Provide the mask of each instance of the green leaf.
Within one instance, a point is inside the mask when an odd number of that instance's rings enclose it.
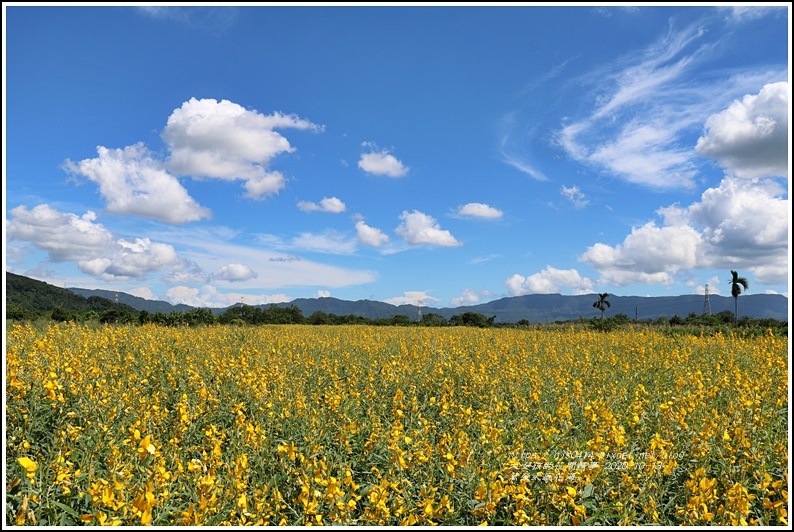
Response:
[[[592,483],[588,483],[583,489],[582,494],[582,498],[585,499],[589,498],[593,495],[594,489],[594,485],[593,487]]]
[[[62,503],[56,501],[52,501],[52,505],[53,505],[61,509],[66,512],[70,515],[76,518],[79,518],[78,514],[75,510],[68,506]]]

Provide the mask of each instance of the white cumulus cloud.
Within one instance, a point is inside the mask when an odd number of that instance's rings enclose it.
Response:
[[[136,238],[131,241],[119,238],[116,242],[117,246],[113,256],[109,258],[110,263],[103,273],[111,276],[124,278],[133,277],[142,277],[150,272],[163,270],[177,263],[179,259],[175,250],[171,245],[152,241],[148,238]]]
[[[747,270],[755,274],[758,282],[764,284],[787,283],[790,206],[784,189],[773,180],[751,180],[736,178],[725,178],[718,187],[705,190],[700,200],[686,207],[674,205],[658,209],[664,223],[660,227],[653,221],[632,230],[622,243],[613,246],[602,243],[592,245],[580,256],[580,260],[590,264],[602,275],[598,282],[624,286],[631,283],[673,284],[676,274],[693,270],[711,268]]]
[[[700,234],[690,226],[677,226],[657,227],[655,223],[650,222],[639,228],[634,228],[622,243],[613,247],[600,243],[590,246],[578,260],[588,263],[602,274],[599,282],[621,286],[634,283],[672,284],[673,280],[672,274],[684,269],[690,269],[697,265],[697,256],[701,242]]]
[[[297,205],[300,210],[307,212],[319,211],[333,213],[340,213],[346,211],[346,205],[339,199],[335,197],[325,197],[318,203],[307,201],[300,201]]]
[[[757,95],[747,95],[740,101],[734,101],[726,110],[710,116],[706,121],[704,135],[699,138],[695,149],[702,155],[715,158],[720,166],[724,168],[727,175],[743,178],[753,178],[773,176],[788,176],[789,120],[788,122],[790,89],[787,81],[765,85]]]
[[[8,239],[29,242],[48,253],[51,260],[55,262],[75,261],[80,262],[94,259],[112,249],[114,242],[113,234],[101,224],[94,223],[97,217],[95,212],[89,210],[82,216],[58,211],[47,204],[41,204],[29,210],[24,205],[13,208],[10,212],[11,217],[6,226],[6,235]]]
[[[698,267],[711,267],[750,270],[757,276],[759,283],[787,283],[788,274],[790,202],[785,197],[786,191],[772,180],[753,180],[725,178],[717,188],[711,188],[702,193],[701,200],[685,208],[674,206],[658,209],[666,224],[693,227],[700,233],[700,243],[697,255]]]
[[[721,292],[720,287],[723,283],[718,276],[714,276],[707,280],[705,286],[701,285],[697,285],[694,289],[694,293],[703,295],[706,291],[707,286],[710,295],[722,295]],[[696,283],[692,283],[693,286]]]
[[[370,174],[379,175],[385,175],[391,177],[401,177],[406,175],[410,169],[386,150],[382,150],[362,154],[358,164],[359,168]]]
[[[581,276],[576,269],[562,270],[548,266],[541,271],[527,277],[515,274],[506,280],[505,284],[511,296],[535,294],[561,293],[565,291],[570,291],[574,294],[585,294],[593,292],[594,283],[589,278]]]
[[[452,299],[451,304],[452,307],[471,305],[477,304],[481,302],[482,298],[490,297],[492,294],[488,290],[478,291],[468,288],[463,290],[460,296]]]
[[[29,210],[24,206],[18,206],[10,211],[12,217],[6,228],[7,239],[25,241],[46,252],[52,262],[74,262],[83,272],[105,279],[143,277],[151,272],[163,270],[180,263],[175,250],[171,245],[152,241],[147,238],[137,238],[131,239],[117,238],[101,224],[95,223],[96,215],[92,210],[82,216],[61,212],[46,204],[41,204]]]
[[[162,277],[162,280],[170,284],[203,284],[208,282],[209,278],[199,265],[192,261],[181,259],[178,263],[174,265],[170,271]]]
[[[292,299],[284,294],[272,294],[254,295],[246,293],[220,292],[213,286],[208,285],[199,288],[184,286],[176,286],[169,289],[166,293],[167,300],[173,304],[184,304],[195,307],[204,308],[225,308],[242,302],[247,305],[262,305],[288,302]]]
[[[434,305],[438,300],[437,298],[430,296],[424,291],[405,291],[402,296],[395,297],[384,300],[387,303],[394,305],[420,305],[424,306],[429,305]]]
[[[247,265],[236,263],[231,263],[223,266],[214,271],[211,275],[211,279],[216,280],[223,280],[232,282],[239,281],[245,281],[255,278],[259,275]]]
[[[129,214],[153,218],[168,223],[178,224],[200,220],[211,217],[210,210],[198,204],[176,178],[164,169],[162,163],[154,159],[147,148],[141,142],[123,149],[109,149],[102,146],[97,147],[98,157],[77,162],[66,160],[64,167],[67,171],[84,176],[99,185],[100,192],[107,202],[107,210],[112,213]]]
[[[375,247],[379,247],[389,242],[389,236],[378,229],[367,225],[363,220],[358,220],[355,225],[359,242],[365,245]]]
[[[139,297],[146,299],[152,300],[156,299],[153,293],[148,287],[137,287],[130,290],[129,291],[130,294]]]
[[[503,212],[500,210],[483,203],[468,203],[458,207],[455,212],[459,216],[490,219],[497,219],[503,217]]]
[[[171,152],[167,167],[176,174],[202,178],[215,178],[227,180],[244,180],[249,198],[260,199],[277,193],[285,186],[285,180],[280,173],[268,169],[272,159],[278,155],[295,151],[287,139],[273,129],[290,128],[304,130],[321,131],[323,127],[296,116],[277,113],[264,115],[254,110],[248,110],[238,104],[225,100],[191,98],[171,114],[162,135]]]
[[[414,245],[418,245],[425,244],[437,246],[460,246],[461,244],[449,231],[441,229],[436,220],[432,217],[415,209],[413,212],[403,211],[400,217],[402,223],[396,228],[395,232],[409,244]]]

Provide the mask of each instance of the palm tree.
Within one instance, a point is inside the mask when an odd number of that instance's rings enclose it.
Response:
[[[731,293],[735,301],[735,318],[738,322],[738,297],[742,291],[742,288],[747,291],[749,284],[747,279],[739,276],[737,272],[731,269],[732,279],[728,281],[731,283]]]
[[[601,310],[601,318],[603,321],[604,315],[606,308],[611,306],[610,302],[606,299],[609,295],[608,293],[599,294],[599,300],[593,303],[593,307],[597,308],[597,309]]]

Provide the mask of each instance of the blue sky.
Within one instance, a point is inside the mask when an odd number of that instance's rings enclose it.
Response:
[[[790,3],[762,7],[678,6],[432,6],[42,7],[4,3],[4,259],[6,270],[61,286],[106,289],[196,306],[270,303],[325,296],[446,307],[480,303],[507,296],[538,293],[640,295],[711,294],[730,295],[730,269],[749,279],[749,293],[790,293]]]

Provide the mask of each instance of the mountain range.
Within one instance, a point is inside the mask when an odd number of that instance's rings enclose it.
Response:
[[[520,296],[507,297],[476,305],[442,308],[411,305],[394,305],[384,302],[368,300],[349,301],[330,297],[297,299],[276,305],[283,308],[296,305],[306,318],[317,312],[340,316],[355,315],[374,320],[404,315],[416,320],[419,315],[437,314],[447,319],[470,311],[494,318],[495,323],[514,323],[522,319],[537,324],[600,316],[600,311],[592,306],[599,297],[595,294],[579,295],[533,294]],[[183,304],[173,305],[165,301],[151,300],[116,291],[78,288],[62,288],[6,271],[6,304],[42,311],[51,310],[58,306],[77,309],[80,297],[97,303],[100,298],[116,304],[154,313],[186,312],[197,308]],[[607,299],[610,304],[605,316],[624,314],[631,319],[655,320],[663,316],[670,318],[676,316],[685,317],[692,313],[700,315],[707,309],[704,295],[689,295],[650,297],[610,295]],[[743,294],[738,297],[739,315],[754,318],[769,318],[781,321],[789,321],[789,299],[780,294]],[[707,302],[712,314],[734,311],[734,298],[712,294]],[[218,315],[235,306],[209,309]],[[264,309],[271,305],[257,305]],[[78,298],[72,302],[69,297]]]
[[[94,296],[106,298],[119,303],[128,305],[139,311],[145,310],[151,313],[163,312],[167,314],[174,311],[179,312],[186,312],[194,309],[195,307],[183,304],[174,305],[165,301],[155,300],[151,300],[125,293],[98,289],[89,289],[72,287],[66,289],[73,293],[88,298]]]
[[[600,311],[592,306],[599,297],[595,294],[581,295],[533,294],[520,296],[507,297],[476,305],[443,308],[421,307],[422,315],[434,313],[447,318],[467,312],[479,313],[488,317],[495,316],[496,323],[514,323],[523,319],[536,323],[572,320],[600,316]],[[670,318],[674,316],[686,317],[691,313],[704,314],[705,300],[704,295],[688,295],[652,297],[610,295],[607,299],[611,306],[606,311],[605,316],[624,314],[632,319],[645,320],[655,320],[663,316]],[[354,315],[376,320],[404,314],[415,320],[418,316],[420,308],[415,305],[394,305],[384,302],[368,300],[349,301],[330,297],[316,298],[300,298],[287,303],[278,303],[279,307],[297,306],[306,318],[318,311],[339,316]],[[754,318],[769,318],[788,322],[789,310],[788,298],[778,294],[745,294],[739,296],[739,315]],[[166,302],[149,300],[118,292],[77,288],[68,288],[73,292],[85,297],[96,296],[105,297],[129,305],[138,310],[167,313],[173,311],[184,312],[193,308],[186,305],[171,305]],[[725,311],[734,312],[734,299],[730,297],[710,295],[709,302],[711,313],[716,314]],[[221,314],[231,307],[210,309],[217,314]],[[271,305],[258,305],[259,308],[267,308]]]

